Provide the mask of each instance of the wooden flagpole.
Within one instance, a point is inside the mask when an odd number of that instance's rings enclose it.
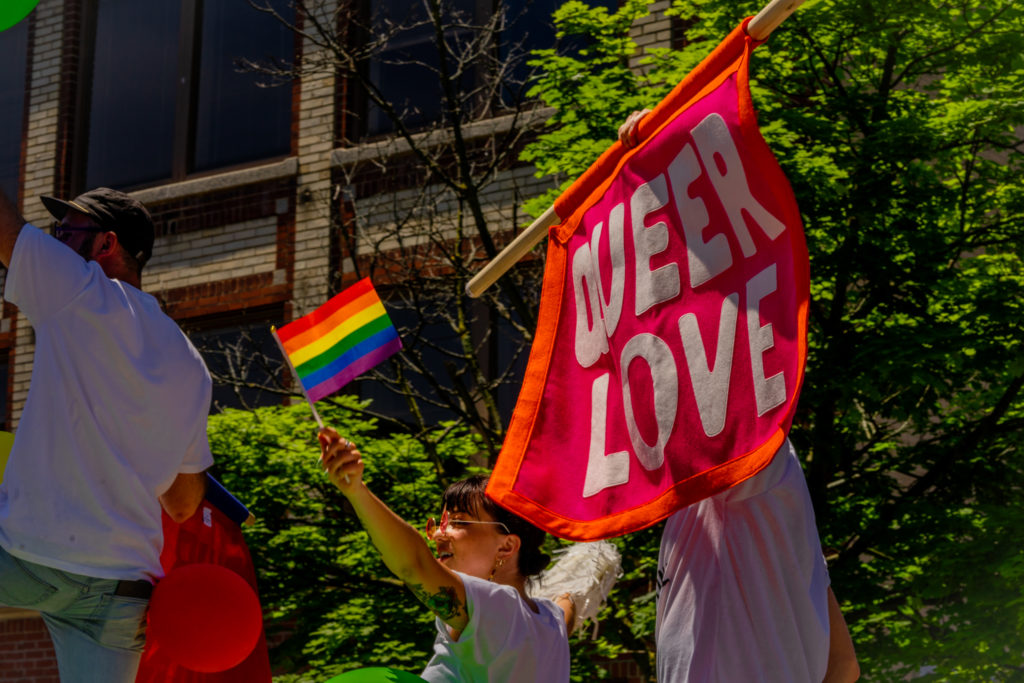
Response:
[[[310,398],[288,354],[279,339],[276,326],[271,325],[271,332],[287,364],[291,370],[294,378],[298,384],[311,410],[320,430],[324,430],[325,426],[316,408],[314,403]],[[346,483],[350,481],[349,476],[345,473],[344,476]]]
[[[544,238],[551,227],[558,224],[562,220],[551,206],[474,276],[466,285],[466,293],[471,297],[478,297]],[[756,40],[763,41],[791,14],[802,4],[805,0],[771,0],[758,14],[753,17],[747,27],[747,33]]]
[[[756,40],[765,41],[773,31],[805,1],[803,0],[771,0],[759,13],[752,18],[747,28],[747,33]]]
[[[324,424],[313,402],[310,398],[303,385],[295,367],[289,357],[278,337],[276,326],[271,326],[271,332],[287,364],[291,370],[294,378],[302,392],[307,402],[311,409],[316,422],[321,430],[324,429]]]

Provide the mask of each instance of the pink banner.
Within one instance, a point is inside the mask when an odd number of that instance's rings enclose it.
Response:
[[[556,206],[568,219],[552,230],[538,328],[522,392],[488,492],[498,502],[557,535],[577,540],[604,538],[650,526],[677,509],[741,482],[764,466],[785,437],[796,405],[806,353],[807,258],[799,217],[790,188],[757,129],[746,83],[746,67],[753,44],[740,28],[711,56],[725,68],[696,70],[703,82],[684,81],[649,118],[658,126],[637,150],[617,150],[597,163],[609,169],[580,179],[588,194],[574,207]]]

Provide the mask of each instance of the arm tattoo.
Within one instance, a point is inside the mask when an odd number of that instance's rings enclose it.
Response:
[[[408,583],[407,585],[417,599],[446,622],[461,615],[464,611],[464,607],[457,597],[455,589],[450,586],[440,587],[436,593],[430,594],[419,584]]]

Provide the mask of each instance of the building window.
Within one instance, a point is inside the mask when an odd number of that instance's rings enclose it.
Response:
[[[253,9],[246,0],[96,0],[92,7],[95,33],[83,60],[88,84],[80,131],[86,137],[77,190],[100,185],[128,188],[170,180],[181,180],[189,174],[289,154],[291,138],[291,87],[259,87],[262,76],[237,71],[234,60],[242,58],[292,61],[294,57],[294,35],[271,17]],[[282,16],[291,17],[293,10],[280,0]]]
[[[499,43],[499,57],[502,62],[508,62],[510,68],[510,76],[501,91],[503,104],[510,105],[524,101],[531,69],[527,63],[531,50],[552,48],[557,43],[552,18],[555,9],[565,0],[504,0],[506,29],[502,32]],[[588,4],[597,4],[592,0]]]
[[[390,26],[405,27],[394,32],[382,49],[368,60],[368,77],[381,94],[402,117],[405,124],[412,128],[422,126],[440,118],[442,93],[437,72],[439,57],[435,44],[435,34],[424,3],[411,3],[406,0],[383,0],[371,3],[373,34],[380,35],[391,30]],[[442,3],[444,24],[472,24],[474,0],[456,0]],[[394,131],[393,121],[373,102],[368,104],[366,133],[372,137]],[[462,37],[454,28],[444,35],[449,42]]]
[[[382,364],[352,384],[359,397],[372,400],[370,411],[401,422],[412,423],[406,388],[397,382],[394,363],[406,363],[402,373],[426,423],[434,424],[459,418],[459,405],[472,389],[470,377],[455,378],[466,366],[463,344],[453,328],[447,303],[440,301],[420,301],[418,310],[396,297],[386,303],[387,311],[402,340],[405,358]],[[507,426],[516,403],[528,356],[529,345],[509,321],[495,314],[481,301],[473,307],[472,334],[478,362],[485,376],[503,381],[494,392],[503,424]]]
[[[485,86],[484,79],[495,78],[492,60],[476,56],[467,64],[461,64],[462,75],[457,87],[462,95],[473,94],[474,101],[467,104],[470,108],[513,104],[524,99],[529,68],[526,63],[532,49],[551,48],[555,42],[552,14],[560,2],[556,0],[448,0],[441,3],[445,39],[449,46],[449,53],[467,60],[473,50],[487,51],[505,67],[502,77],[502,87],[495,91]],[[401,117],[406,126],[413,129],[440,121],[443,115],[443,94],[438,74],[439,58],[434,29],[423,3],[410,3],[406,0],[375,0],[371,5],[371,31],[374,36],[391,34],[385,45],[366,61],[368,78]],[[394,132],[394,122],[375,104],[367,102],[364,134],[369,138]],[[497,16],[499,20],[490,43],[480,40],[480,33]],[[615,5],[617,0],[599,0],[599,4]]]
[[[0,71],[0,188],[13,202],[17,202],[25,108],[26,75],[28,55],[28,20],[23,20],[18,24],[0,33],[0,63],[4,64]]]
[[[446,387],[452,383],[447,365],[457,361],[462,353],[460,340],[448,323],[441,318],[418,311],[394,301],[386,303],[388,314],[402,339],[405,354],[410,355],[426,372],[420,373],[407,369],[402,373],[409,385],[408,389],[416,399],[422,416],[429,425],[456,418],[457,413],[450,408],[448,402],[455,399],[452,391],[439,391],[435,384]],[[372,399],[370,411],[409,424],[412,420],[405,388],[398,384],[393,364],[389,362],[376,366],[375,371],[381,375],[379,380],[369,373],[364,374],[363,378],[353,384],[360,398]]]
[[[202,356],[213,379],[211,414],[230,408],[249,410],[262,406],[279,405],[291,394],[290,377],[282,373],[282,360],[280,351],[270,332],[271,325],[281,325],[284,310],[279,306],[269,306],[201,319],[184,321],[180,325]]]

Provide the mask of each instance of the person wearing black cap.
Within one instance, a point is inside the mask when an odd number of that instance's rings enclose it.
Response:
[[[161,506],[178,523],[193,515],[205,492],[205,471],[213,463],[206,435],[212,381],[199,354],[152,296],[140,290],[141,270],[152,254],[155,230],[150,214],[140,202],[121,192],[101,187],[67,201],[45,196],[41,200],[57,221],[51,236],[25,221],[0,191],[0,260],[8,268],[3,296],[18,307],[35,329],[35,353],[30,387],[0,491],[0,603],[39,610],[52,636],[62,682],[134,682],[144,643],[145,612],[154,582],[163,576],[159,558],[162,547]]]

